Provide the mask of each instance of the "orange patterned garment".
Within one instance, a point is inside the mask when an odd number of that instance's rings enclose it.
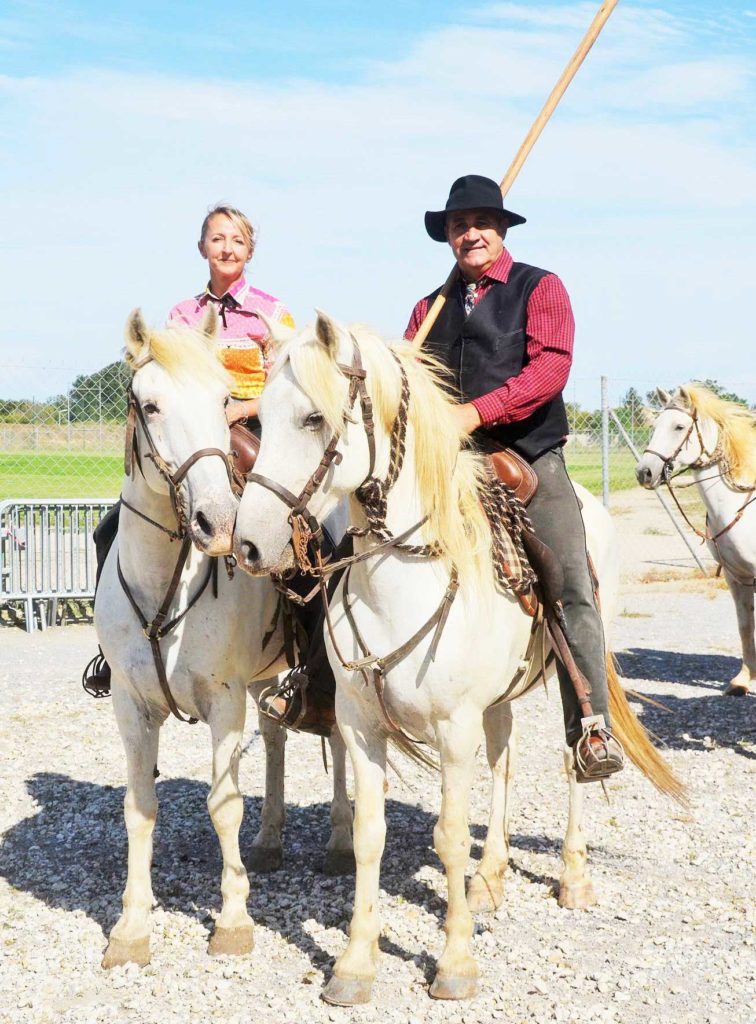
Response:
[[[210,302],[217,306],[220,316],[218,340],[219,356],[233,377],[232,396],[239,399],[257,398],[262,392],[267,373],[266,356],[267,327],[257,314],[261,312],[271,319],[293,327],[293,317],[279,300],[249,285],[242,276],[223,297],[214,296],[207,288],[199,295],[179,303],[170,312],[168,320],[196,327],[200,322]]]

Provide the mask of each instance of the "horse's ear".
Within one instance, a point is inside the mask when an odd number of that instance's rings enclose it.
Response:
[[[218,332],[218,325],[219,319],[217,311],[215,307],[212,303],[208,303],[207,309],[200,322],[199,329],[206,337],[209,342],[213,342]]]
[[[662,388],[658,387],[656,389],[656,395],[658,399],[662,406],[666,406],[671,400],[671,396],[669,392]]]
[[[255,314],[261,319],[268,329],[268,342],[277,350],[291,338],[296,332],[294,327],[288,325],[277,319],[273,319],[259,311]]]
[[[685,386],[679,386],[676,391],[674,398],[687,407],[691,407],[692,403],[690,394],[688,390]]]
[[[139,362],[139,358],[149,345],[150,333],[140,308],[136,308],[128,316],[125,331],[126,362],[131,365]]]
[[[317,339],[329,353],[334,360],[337,356],[338,344],[338,328],[335,322],[325,313],[322,310],[316,309],[317,317],[315,328]]]

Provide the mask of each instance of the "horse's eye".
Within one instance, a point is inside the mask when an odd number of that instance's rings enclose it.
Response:
[[[311,431],[317,431],[323,426],[324,420],[324,416],[320,413],[316,412],[312,412],[304,419],[304,426]]]
[[[142,407],[145,414],[148,415],[154,415],[160,412],[158,405],[155,402],[151,401],[144,402]]]
[[[675,430],[677,431],[681,431],[684,429],[684,425],[683,424],[679,424],[675,426]]]
[[[228,407],[230,400],[230,395],[227,395],[224,400],[223,405],[224,409]]]

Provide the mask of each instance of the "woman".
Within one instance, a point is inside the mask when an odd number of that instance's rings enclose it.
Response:
[[[209,281],[203,292],[174,306],[168,317],[169,322],[197,327],[210,303],[217,305],[220,319],[218,341],[220,358],[232,376],[231,400],[226,408],[229,425],[243,419],[258,434],[257,403],[265,382],[267,327],[256,314],[262,312],[268,317],[294,327],[294,321],[284,305],[272,296],[253,287],[246,282],[244,274],[255,248],[254,230],[248,218],[236,208],[219,203],[209,211],[202,224],[198,250],[209,266]],[[120,500],[103,518],[94,533],[97,564],[97,580],[117,532],[120,512]],[[110,691],[110,668],[100,652],[85,668],[82,680],[85,689],[95,697],[106,697]]]
[[[198,249],[203,258],[207,260],[210,274],[208,284],[202,293],[177,304],[169,313],[169,321],[194,326],[200,322],[210,302],[217,306],[221,321],[218,338],[220,358],[234,379],[227,414],[230,423],[249,418],[256,421],[258,400],[264,385],[266,373],[266,325],[256,314],[262,312],[269,318],[293,327],[293,319],[283,304],[272,296],[251,286],[244,278],[245,269],[253,254],[255,245],[254,231],[248,218],[237,209],[226,205],[216,205],[203,220]]]

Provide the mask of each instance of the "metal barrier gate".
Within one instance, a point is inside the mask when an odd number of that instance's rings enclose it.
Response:
[[[58,600],[64,598],[90,598],[94,596],[96,567],[93,532],[102,517],[114,503],[114,499],[56,500],[0,500],[0,603],[23,602],[27,632],[35,630],[35,601],[40,605],[40,627],[55,623]]]

